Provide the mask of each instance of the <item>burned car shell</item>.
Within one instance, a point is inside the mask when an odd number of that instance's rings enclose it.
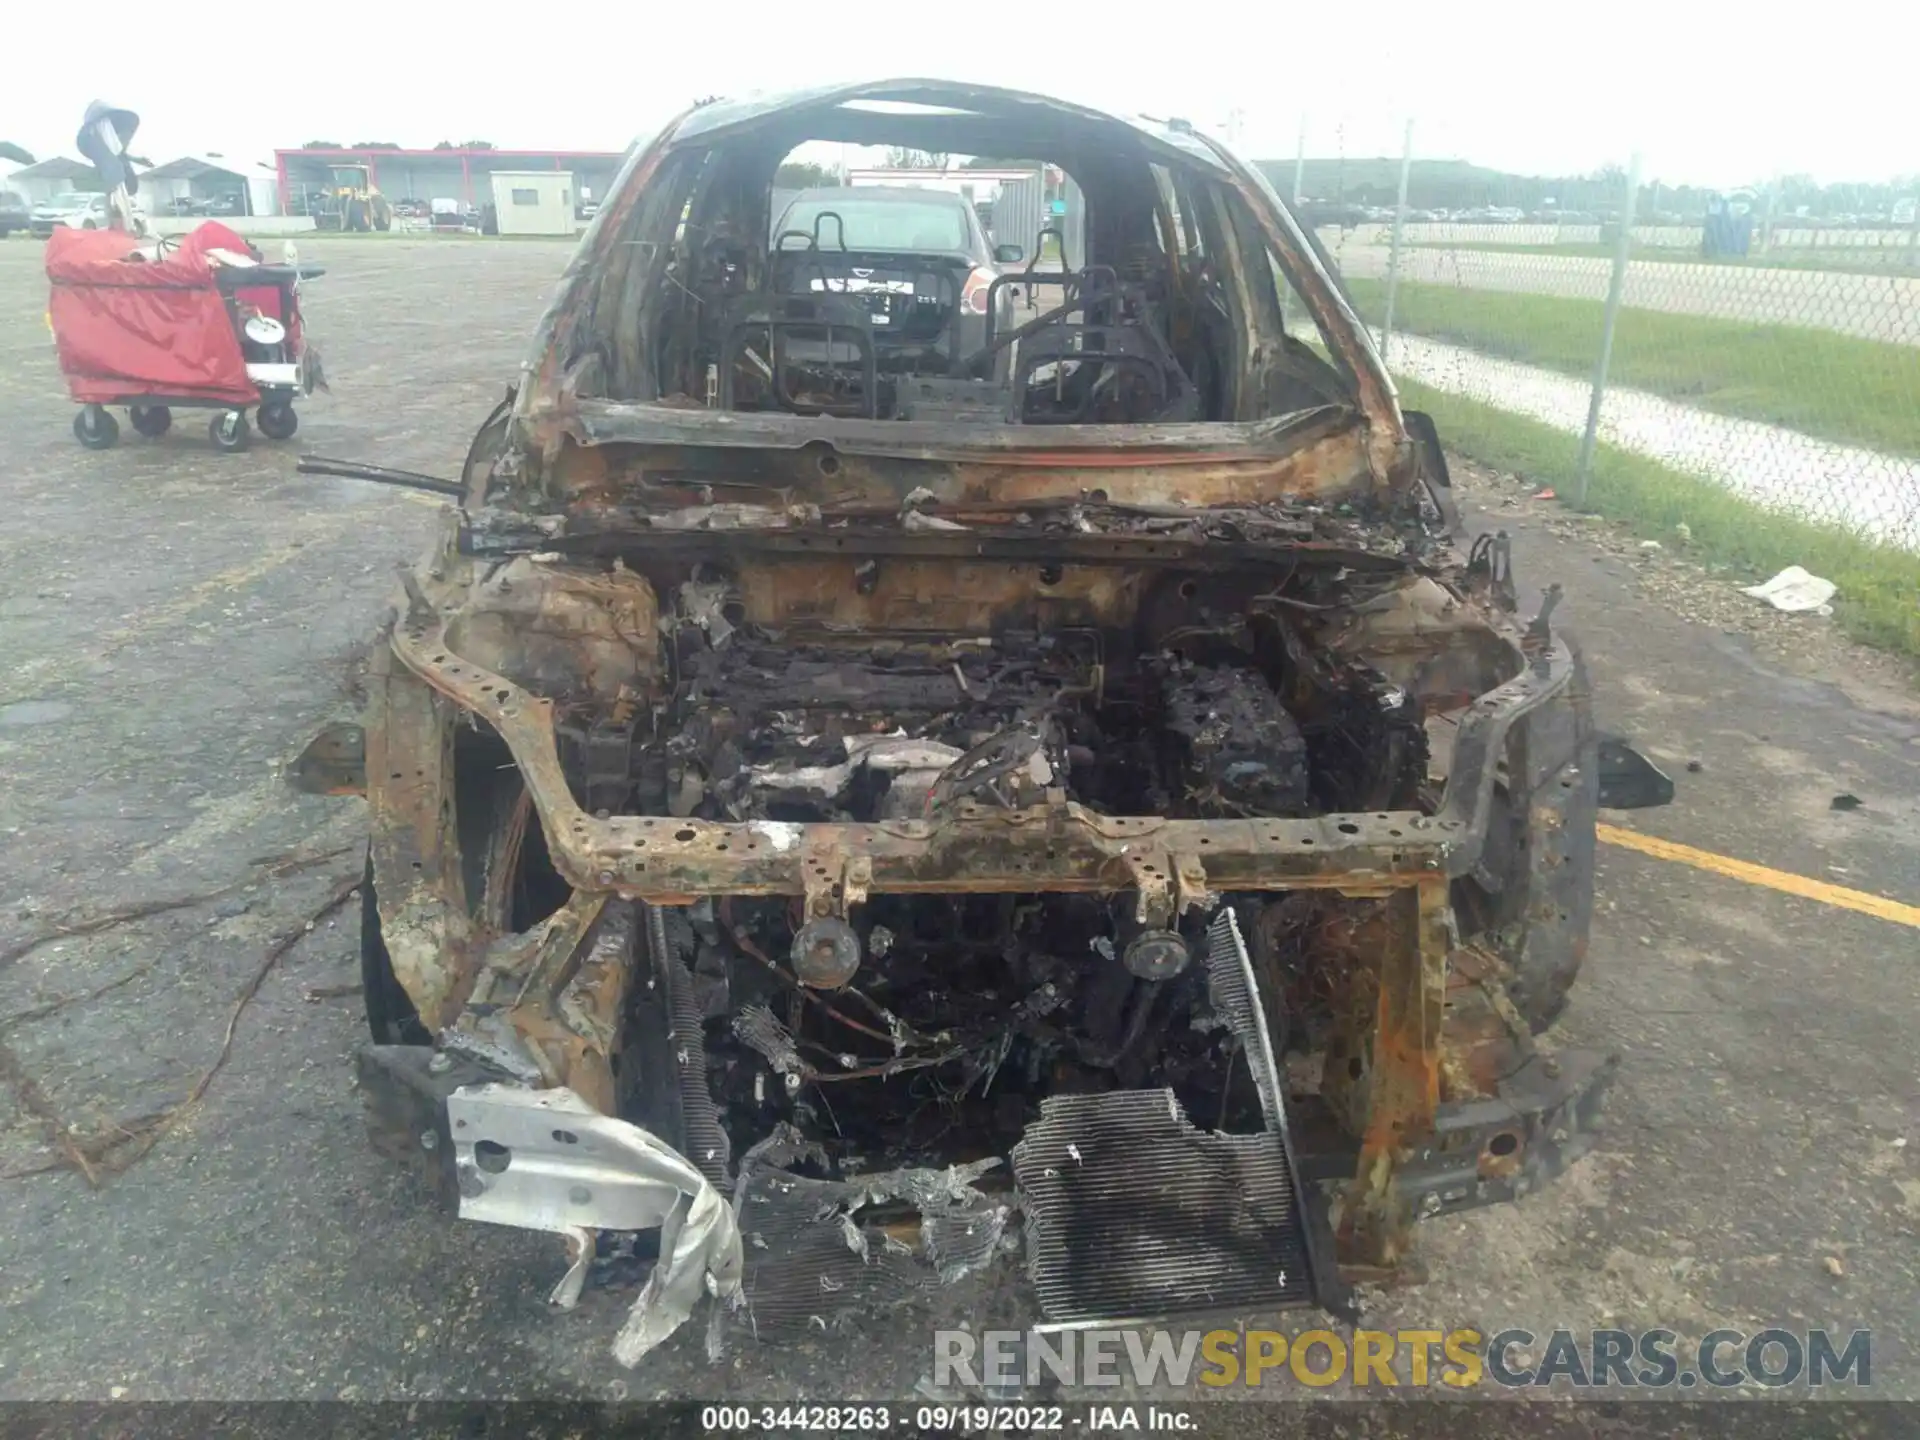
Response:
[[[1059,1323],[1179,1312],[1150,1288],[1110,1297],[1066,1253],[1127,1223],[1063,1182],[1039,1151],[1099,1133],[1182,1174],[1267,1175],[1305,1277],[1238,1296],[1245,1304],[1325,1302],[1339,1280],[1410,1273],[1412,1219],[1517,1196],[1586,1149],[1611,1057],[1534,1051],[1585,954],[1598,771],[1582,666],[1547,614],[1519,622],[1503,541],[1453,549],[1449,486],[1431,425],[1402,414],[1383,365],[1316,245],[1254,169],[1183,126],[1143,126],[1014,92],[904,80],[689,111],[630,157],[561,281],[515,391],[474,441],[461,506],[403,593],[371,665],[363,766],[371,818],[369,1007],[378,1040],[361,1061],[377,1138],[432,1170],[469,1215],[562,1233],[574,1257],[561,1296],[577,1295],[600,1234],[662,1226],[661,1259],[617,1351],[631,1362],[685,1318],[701,1288],[771,1318],[780,1284],[741,1243],[742,1204],[809,1185],[842,1220],[883,1194],[917,1208],[920,1257],[943,1279],[990,1261],[1009,1209],[972,1185],[988,1157],[936,1167],[802,1177],[789,1166],[819,1147],[783,1112],[735,1164],[729,1127],[834,1081],[981,1064],[869,997],[834,1008],[848,977],[876,972],[881,999],[893,932],[864,919],[886,905],[951,904],[954,924],[976,924],[969,897],[1016,896],[1062,907],[1024,945],[1097,919],[1081,968],[1127,967],[1136,1033],[1197,951],[1206,957],[1182,1002],[1249,1065],[1262,1137],[1203,1132],[1103,1047],[1079,1041],[1079,1093],[1040,1098],[1011,1154],[1042,1304]],[[1054,157],[1111,178],[1136,165],[1176,176],[1185,213],[1210,207],[1209,265],[1154,292],[1168,334],[1213,324],[1208,416],[1131,414],[1123,424],[916,419],[911,394],[977,394],[980,372],[884,376],[895,418],[880,418],[875,374],[818,401],[770,376],[762,408],[724,406],[713,360],[776,369],[781,305],[765,254],[706,261],[687,239],[766,136],[767,173],[793,138],[878,134],[872,100],[950,109],[889,121],[903,144]],[[1127,812],[1127,768],[1058,717],[1146,705],[1154,724],[1120,729],[1175,774],[1169,809]],[[678,329],[652,299],[669,282],[765,330],[767,353]],[[1090,316],[1046,385],[1144,326],[1127,277],[1101,326]],[[871,1067],[800,1056],[814,1014],[894,1046]],[[633,240],[690,156],[708,167],[678,213],[677,257]],[[780,978],[788,1011],[738,1003],[741,982],[680,960],[717,953]],[[1254,294],[1269,258],[1320,334],[1318,352],[1282,336],[1276,306]],[[714,1101],[702,1032],[751,1062],[753,1100]],[[1037,1045],[1032,1002],[1081,983],[1055,956],[997,1045]],[[982,709],[1018,719],[974,751],[925,716]],[[334,734],[303,759],[307,789],[357,789],[341,745]],[[1314,1062],[1317,1124],[1301,1112],[1289,1051]],[[1180,311],[1180,296],[1210,287],[1230,325]],[[1124,182],[1112,178],[1103,241],[1118,247]],[[768,954],[767,927],[795,932],[789,972]],[[1294,998],[1311,995],[1319,1018],[1292,1035]],[[1127,1106],[1145,1094],[1172,1120],[1154,1127]],[[1336,1192],[1325,1239],[1315,1212],[1319,1185]],[[865,718],[800,734],[836,706]],[[778,764],[740,761],[749,746],[781,748]],[[537,850],[545,899],[523,877]]]

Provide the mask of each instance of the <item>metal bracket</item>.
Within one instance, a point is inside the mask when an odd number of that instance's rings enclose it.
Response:
[[[585,808],[596,814],[619,813],[624,809],[631,784],[633,725],[629,719],[626,723],[604,722],[594,724],[585,731],[582,741]]]
[[[1129,851],[1123,858],[1137,893],[1135,919],[1143,926],[1154,929],[1170,929],[1176,913],[1173,886],[1174,867],[1171,859],[1165,851]]]
[[[1183,915],[1191,910],[1209,911],[1217,904],[1218,898],[1210,888],[1204,866],[1197,856],[1189,854],[1173,856],[1174,869],[1175,915]]]
[[[839,853],[813,850],[803,853],[800,864],[806,919],[846,918],[855,906],[865,903],[870,891],[873,875],[871,856],[863,854],[848,856]]]
[[[1180,916],[1192,910],[1206,911],[1215,907],[1218,897],[1210,887],[1204,866],[1197,856],[1157,851],[1130,851],[1124,858],[1134,888],[1138,891],[1134,918],[1147,928],[1173,929]]]

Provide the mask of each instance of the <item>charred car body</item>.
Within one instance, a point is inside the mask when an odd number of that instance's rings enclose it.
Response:
[[[1253,169],[1186,127],[1137,124],[1026,95],[929,82],[894,82],[692,109],[632,155],[560,284],[516,388],[477,436],[441,541],[405,583],[371,666],[367,723],[323,734],[295,767],[306,789],[365,792],[372,816],[364,943],[373,1034],[359,1065],[375,1141],[428,1167],[464,1215],[561,1234],[572,1258],[555,1298],[568,1304],[608,1255],[659,1254],[614,1350],[630,1364],[713,1295],[711,1338],[781,1339],[848,1307],[922,1292],[1022,1247],[1048,1325],[1337,1302],[1342,1281],[1412,1272],[1414,1219],[1518,1196],[1586,1149],[1612,1058],[1534,1044],[1561,1007],[1587,944],[1600,765],[1580,660],[1542,612],[1522,621],[1500,539],[1457,551],[1447,475],[1431,425],[1406,413],[1318,247]],[[1086,199],[1085,254],[994,278],[984,343],[960,341],[966,269],[888,258],[912,287],[848,287],[869,264],[822,227],[769,242],[774,169],[808,139],[1040,158],[1072,174]]]

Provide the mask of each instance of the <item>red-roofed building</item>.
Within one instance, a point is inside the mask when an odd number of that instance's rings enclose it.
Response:
[[[389,200],[455,200],[464,205],[482,205],[490,202],[492,171],[552,170],[573,173],[579,199],[597,202],[606,197],[623,157],[619,152],[585,151],[536,151],[475,148],[412,149],[354,148],[305,148],[275,151],[281,209],[288,214],[307,213],[304,196],[332,188],[331,168],[336,165],[366,165],[375,187]]]

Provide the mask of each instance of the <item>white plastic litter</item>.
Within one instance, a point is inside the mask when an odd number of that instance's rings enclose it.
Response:
[[[1812,574],[1800,566],[1789,566],[1761,585],[1743,588],[1742,593],[1768,603],[1778,610],[1790,613],[1814,612],[1830,616],[1832,608],[1829,602],[1838,591],[1835,583]]]

